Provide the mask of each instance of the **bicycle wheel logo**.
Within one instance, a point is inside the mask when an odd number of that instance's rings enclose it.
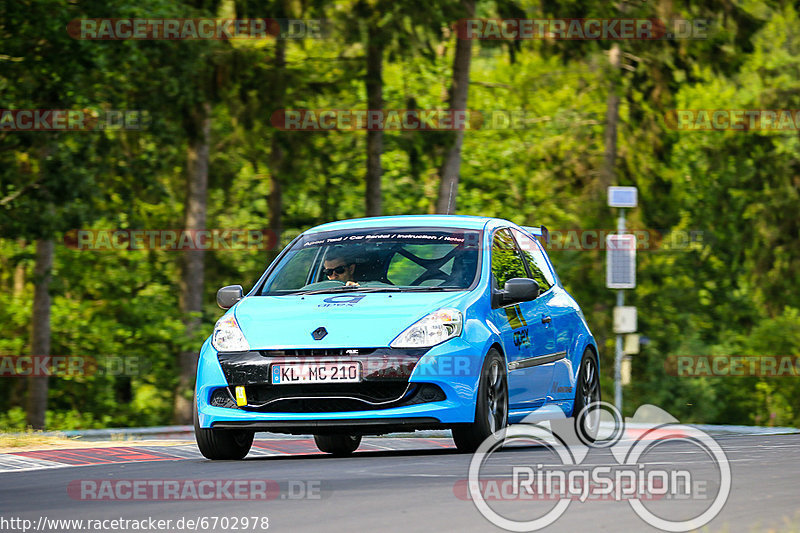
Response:
[[[585,502],[599,500],[627,501],[634,512],[648,524],[666,531],[683,532],[701,528],[719,514],[726,502],[731,488],[730,466],[724,451],[712,437],[697,428],[680,424],[666,412],[654,406],[642,406],[627,424],[615,407],[604,401],[587,406],[577,417],[578,430],[566,419],[552,423],[550,428],[540,422],[513,425],[499,431],[484,441],[472,457],[465,491],[479,512],[494,525],[513,532],[537,531],[552,524],[565,513],[573,501]],[[553,504],[543,512],[540,506],[528,506],[527,510],[535,509],[539,514],[521,520],[518,513],[492,507],[492,501],[523,501]],[[521,444],[537,447],[535,464],[521,464],[517,454],[502,454],[498,465],[489,466],[496,452],[505,447],[511,448]],[[596,441],[579,428],[587,420],[594,429],[601,415],[608,421],[602,425],[606,431]],[[696,454],[691,462],[658,461],[660,451]],[[582,464],[591,450],[614,457],[611,461],[593,461],[591,465]],[[673,512],[678,505],[689,505],[678,512]],[[660,423],[640,420],[660,418]],[[542,454],[552,459],[548,462],[542,460]]]

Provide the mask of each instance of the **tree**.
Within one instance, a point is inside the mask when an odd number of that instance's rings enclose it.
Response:
[[[30,350],[37,356],[50,355],[50,297],[55,237],[96,215],[91,201],[96,195],[96,168],[91,168],[93,161],[102,166],[98,147],[105,134],[58,132],[2,132],[5,148],[0,155],[4,158],[0,183],[0,227],[5,237],[31,239],[36,241],[33,311]],[[94,106],[108,94],[86,99],[82,87],[106,83],[104,65],[113,64],[113,52],[88,42],[70,38],[64,29],[69,21],[82,15],[82,10],[99,9],[101,2],[88,2],[78,7],[53,0],[38,0],[25,3],[5,3],[0,8],[5,53],[2,57],[3,67],[0,74],[0,83],[4,87],[3,108],[30,109],[71,109],[82,106]],[[44,427],[48,398],[48,381],[46,377],[31,377],[29,382],[27,423],[38,430]]]
[[[186,198],[184,210],[184,230],[190,234],[206,228],[207,192],[209,172],[209,161],[211,122],[211,104],[207,101],[200,101],[196,110],[190,112],[187,155],[186,172]],[[187,337],[194,337],[201,326],[201,315],[203,307],[205,273],[204,262],[205,250],[188,250],[184,252],[180,285],[180,307],[183,314]],[[192,389],[197,368],[197,349],[190,348],[180,352],[178,359],[179,376],[178,387],[175,397],[175,420],[179,423],[187,424],[191,422],[192,404],[185,391]]]
[[[455,213],[456,199],[461,163],[461,153],[464,137],[464,129],[457,129],[452,135],[452,141],[447,150],[440,172],[440,183],[437,204],[437,213]],[[460,39],[456,34],[457,42],[453,62],[452,84],[449,93],[449,108],[451,112],[466,111],[469,80],[470,63],[472,50],[472,39]],[[463,13],[467,19],[475,16],[475,0],[462,0]]]
[[[365,80],[367,96],[367,110],[383,110],[383,53],[384,47],[382,34],[386,30],[370,20],[367,30],[366,57],[366,73]],[[381,179],[382,175],[381,156],[383,149],[383,130],[379,129],[367,129],[367,161],[366,184],[366,216],[378,216],[382,214]]]

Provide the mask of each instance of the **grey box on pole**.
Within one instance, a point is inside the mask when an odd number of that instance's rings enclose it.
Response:
[[[616,306],[613,310],[613,323],[614,333],[619,334],[635,333],[638,328],[638,323],[637,308],[634,306]]]
[[[611,186],[607,188],[608,196],[608,204],[611,207],[626,208],[632,208],[637,207],[638,201],[638,188],[631,186]]]

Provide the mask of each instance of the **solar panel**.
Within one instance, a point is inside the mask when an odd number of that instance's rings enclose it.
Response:
[[[606,284],[607,288],[616,289],[624,289],[635,288],[636,284],[636,264],[635,260],[636,252],[636,237],[632,234],[615,234],[606,236],[607,263],[606,274]]]

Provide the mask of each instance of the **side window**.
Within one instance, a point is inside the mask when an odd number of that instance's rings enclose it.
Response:
[[[526,235],[516,230],[513,230],[521,251],[527,262],[532,278],[538,282],[541,288],[541,293],[552,287],[555,281],[545,259],[544,254],[537,242]]]
[[[287,256],[282,262],[282,268],[272,274],[272,280],[263,288],[265,289],[261,292],[265,294],[271,291],[278,290],[296,290],[306,285],[308,274],[311,267],[319,250],[312,248],[308,248],[294,252],[295,257]]]
[[[523,262],[516,248],[512,235],[509,230],[504,228],[496,232],[493,239],[491,266],[495,288],[502,289],[506,281],[513,278],[524,278],[528,276]]]

